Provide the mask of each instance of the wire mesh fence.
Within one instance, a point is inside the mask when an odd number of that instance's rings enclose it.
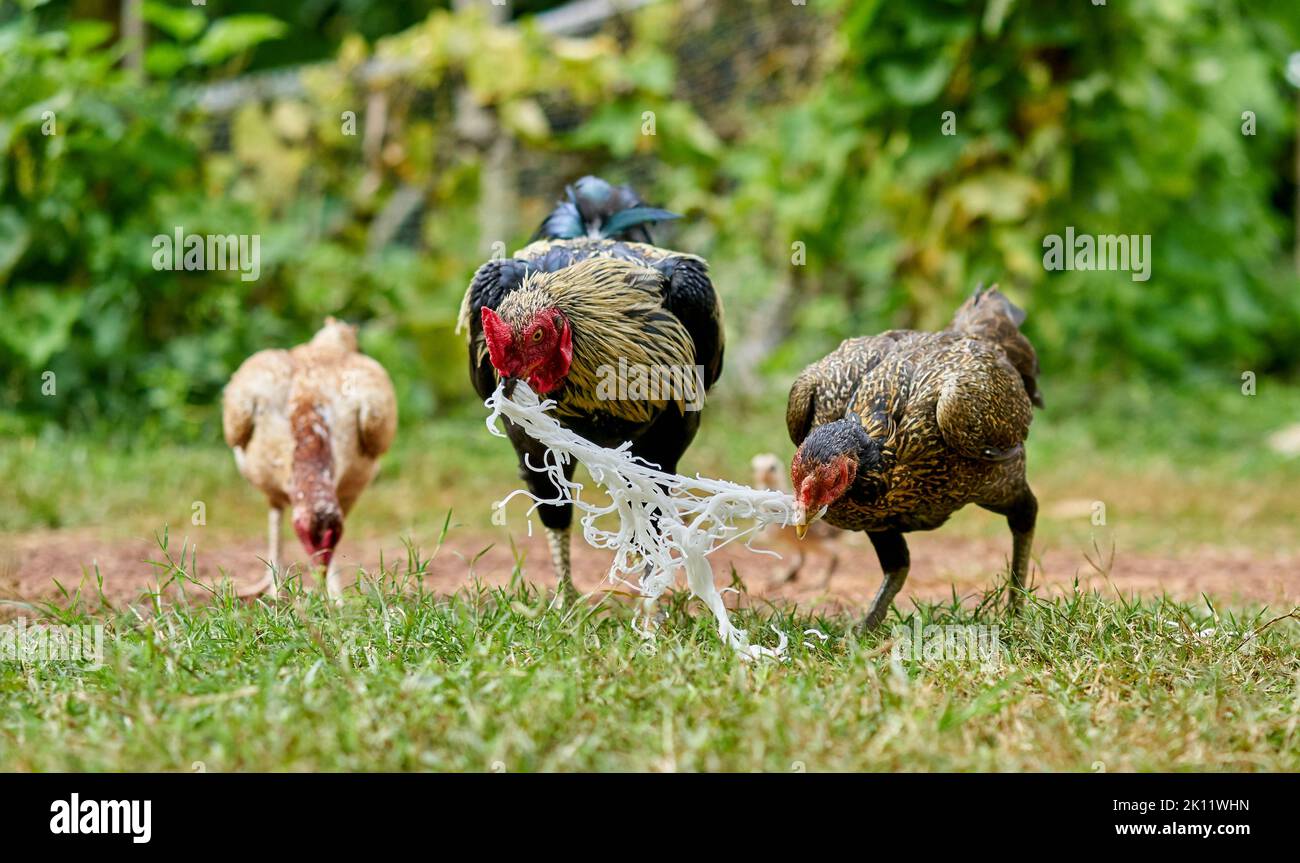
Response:
[[[721,4],[702,0],[686,0],[676,6],[677,24],[672,55],[674,78],[671,96],[707,120],[712,132],[724,141],[740,133],[756,106],[795,98],[815,78],[830,26],[825,17],[794,4],[746,1]],[[495,188],[498,201],[484,201],[484,237],[496,237],[523,229],[519,215],[540,213],[576,176],[600,168],[596,155],[575,148],[525,145],[512,141],[497,147],[501,132],[490,113],[458,96],[459,83],[451,79],[430,90],[418,82],[414,60],[375,58],[360,65],[351,75],[355,86],[369,95],[363,124],[374,119],[375,103],[402,104],[404,118],[442,117],[441,129],[451,133],[437,148],[446,168],[469,149],[484,161],[483,194],[490,199]],[[309,76],[328,63],[260,73],[192,89],[189,101],[204,118],[208,150],[219,153],[231,150],[234,119],[242,108],[307,98]],[[551,37],[580,37],[606,33],[625,47],[633,41],[634,15],[658,0],[580,0],[531,18],[531,25]],[[426,213],[421,182],[403,182],[393,189],[371,248],[392,243],[419,247]],[[591,111],[559,93],[539,99],[552,139],[559,140],[580,127]],[[618,161],[618,176],[640,188],[654,187],[662,165],[653,153],[633,153]],[[489,134],[465,134],[464,113],[481,112]]]

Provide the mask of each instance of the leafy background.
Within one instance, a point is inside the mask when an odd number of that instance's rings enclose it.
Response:
[[[393,369],[406,424],[476,409],[453,319],[468,278],[497,242],[520,246],[566,183],[588,171],[635,184],[646,198],[686,214],[660,240],[707,256],[727,306],[730,352],[719,400],[742,417],[751,405],[779,401],[794,372],[845,337],[895,326],[938,327],[976,283],[998,281],[1030,312],[1028,329],[1042,357],[1051,407],[1086,409],[1097,392],[1234,389],[1246,370],[1282,387],[1300,371],[1300,291],[1293,259],[1297,93],[1283,77],[1287,53],[1300,47],[1300,16],[1287,3],[1151,0],[1107,4],[962,0],[760,3],[654,2],[583,37],[549,37],[530,16],[553,3],[516,4],[508,26],[492,25],[486,2],[451,10],[434,3],[143,2],[148,37],[143,76],[125,67],[114,2],[4,2],[0,12],[0,432],[49,435],[87,431],[139,441],[216,439],[220,386],[249,352],[306,338],[328,313],[363,323],[363,346]],[[261,279],[250,283],[231,273],[154,271],[151,238],[180,226],[187,232],[261,235]],[[1043,271],[1042,239],[1069,226],[1087,233],[1151,234],[1153,275]],[[300,92],[246,99],[227,112],[204,107],[201,88],[251,72],[266,74],[302,62]],[[41,396],[43,372],[56,373],[58,398]],[[942,135],[943,112],[954,111],[957,135]],[[343,112],[356,112],[357,135],[343,134]],[[1255,112],[1256,135],[1242,134],[1243,111]],[[55,113],[58,134],[41,134],[45,111]],[[655,135],[642,135],[646,112],[654,112]]]

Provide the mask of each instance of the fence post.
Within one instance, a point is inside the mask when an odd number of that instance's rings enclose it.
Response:
[[[459,133],[477,146],[482,156],[478,210],[479,245],[485,254],[491,254],[493,243],[504,242],[514,233],[513,217],[517,207],[517,191],[514,167],[516,163],[513,141],[503,130],[495,113],[478,104],[467,87],[462,85],[456,94],[456,128]],[[487,7],[490,26],[498,27],[506,25],[509,8],[505,2],[498,3],[493,0]],[[476,4],[480,0],[454,0],[453,9],[458,13]]]

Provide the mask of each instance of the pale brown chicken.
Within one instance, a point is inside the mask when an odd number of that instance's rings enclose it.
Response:
[[[277,592],[280,579],[281,511],[291,506],[293,527],[313,565],[325,566],[327,594],[339,602],[343,591],[334,558],[346,516],[377,471],[379,457],[390,448],[397,425],[397,402],[390,378],[380,363],[358,352],[355,327],[329,317],[310,342],[290,350],[266,349],[248,358],[233,375],[223,394],[223,429],[240,473],[267,497],[269,505],[267,571],[262,581],[245,593]]]

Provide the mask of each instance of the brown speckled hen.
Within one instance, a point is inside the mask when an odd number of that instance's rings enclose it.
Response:
[[[672,473],[699,428],[704,396],[721,373],[723,357],[722,309],[701,258],[651,245],[650,224],[677,216],[645,205],[631,189],[586,176],[575,183],[537,231],[533,242],[506,259],[489,261],[478,269],[464,297],[458,330],[468,332],[470,376],[477,393],[486,400],[502,379],[524,379],[537,394],[556,400],[555,416],[562,424],[591,441],[609,447],[631,442],[631,453]],[[569,537],[572,506],[545,505],[539,509],[561,590],[571,592]],[[543,463],[546,449],[507,421],[506,430],[520,461],[520,474],[532,494],[545,501],[560,496],[549,477],[526,467]],[[569,461],[565,474],[571,477],[576,463]]]
[[[378,470],[378,458],[390,448],[397,424],[397,401],[388,375],[378,362],[358,352],[355,327],[329,317],[309,343],[287,350],[264,350],[248,358],[233,375],[222,396],[224,439],[233,449],[239,472],[267,497],[269,507],[268,573],[251,592],[276,591],[280,565],[279,546],[282,509],[291,507],[293,527],[312,563],[325,566],[328,595],[338,602],[342,592],[334,559],[345,517]]]
[[[844,341],[834,352],[803,370],[791,388],[787,411],[787,428],[798,450],[791,466],[799,531],[825,507],[824,520],[839,528],[868,532],[885,576],[863,624],[868,629],[878,626],[908,575],[909,557],[903,533],[940,527],[954,511],[973,503],[1006,517],[1013,536],[1010,603],[1015,608],[1026,578],[1038,504],[1026,480],[1024,443],[1032,417],[1032,405],[1043,406],[1037,385],[1038,365],[1033,347],[1019,331],[1023,313],[995,288],[978,292],[959,309],[947,331],[931,333],[898,330]]]

